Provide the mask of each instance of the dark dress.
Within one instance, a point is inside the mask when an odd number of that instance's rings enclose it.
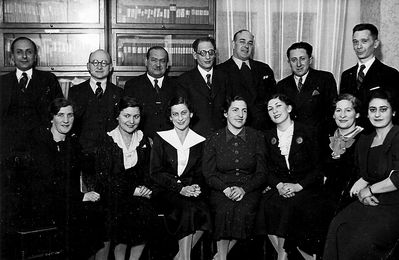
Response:
[[[345,138],[341,136],[341,138],[333,138],[338,135],[336,133],[330,137],[329,153],[323,161],[323,172],[325,175],[325,179],[323,189],[325,195],[331,207],[331,212],[332,216],[336,215],[341,210],[349,204],[357,199],[356,197],[350,197],[349,191],[358,178],[354,161],[355,157],[355,150],[356,144],[360,136],[360,133],[356,134],[353,138]],[[333,150],[334,141],[330,141],[336,139],[335,146],[341,146],[342,150],[337,147],[340,151],[337,151],[337,155]],[[340,144],[337,143],[342,140]]]
[[[148,138],[144,135],[136,148],[137,154],[137,164],[125,170],[123,150],[114,141],[112,137],[108,136],[105,140],[100,149],[100,159],[104,169],[107,172],[109,184],[108,199],[107,207],[109,212],[109,225],[111,241],[117,244],[128,244],[132,246],[143,244],[149,241],[155,234],[157,220],[157,214],[153,207],[150,199],[139,196],[133,196],[135,188],[143,185],[151,189],[149,182],[149,160],[151,147]]]
[[[84,259],[95,253],[102,245],[98,238],[90,231],[96,229],[93,224],[85,209],[87,202],[82,202],[84,194],[81,192],[80,179],[80,174],[82,170],[87,170],[82,166],[85,162],[82,156],[81,149],[76,136],[66,136],[64,141],[54,142],[52,133],[47,129],[40,129],[35,131],[32,137],[31,155],[32,161],[32,172],[27,181],[30,181],[30,196],[25,198],[25,202],[30,203],[30,208],[25,208],[27,216],[30,216],[30,221],[26,223],[28,228],[48,227],[55,224],[59,230],[61,241],[59,241],[64,247],[66,259]]]
[[[226,127],[216,132],[207,142],[204,150],[203,163],[203,172],[207,183],[210,188],[210,202],[212,213],[214,217],[214,237],[216,240],[227,239],[245,239],[250,237],[253,233],[254,223],[258,205],[261,194],[260,187],[265,183],[265,152],[263,135],[259,131],[246,127],[237,135],[233,135]],[[241,201],[234,201],[225,196],[223,190],[232,186],[242,187],[246,193]]]
[[[211,220],[209,208],[205,201],[206,193],[202,172],[201,164],[203,147],[202,143],[204,138],[200,136],[190,129],[185,141],[192,138],[190,136],[195,135],[197,140],[202,140],[189,148],[189,156],[187,164],[180,176],[177,175],[178,167],[178,154],[177,150],[172,144],[159,135],[166,132],[165,136],[171,136],[175,134],[175,129],[167,131],[159,132],[155,135],[151,155],[151,168],[150,172],[152,181],[155,185],[154,192],[154,198],[158,204],[158,208],[165,213],[167,228],[170,234],[179,239],[194,233],[199,230],[207,231],[211,230]],[[197,197],[187,197],[180,194],[181,189],[185,186],[197,184],[201,187],[201,194]]]
[[[262,235],[270,234],[285,238],[285,249],[289,251],[290,248],[298,246],[307,253],[317,253],[316,243],[318,239],[325,236],[328,223],[323,232],[320,213],[322,203],[319,199],[321,183],[321,174],[318,151],[314,136],[314,131],[310,128],[295,121],[294,128],[288,160],[290,165],[290,169],[288,169],[285,158],[280,152],[279,141],[277,134],[277,128],[266,132],[266,157],[268,169],[267,174],[269,189],[263,194],[257,218],[257,234]],[[289,199],[279,195],[276,185],[281,182],[284,183],[298,183],[304,188]]]
[[[399,237],[399,190],[375,195],[379,201],[379,206],[366,206],[358,201],[353,202],[339,213],[333,220],[330,225],[323,258],[327,260],[332,259],[348,260],[365,259],[384,259]],[[387,135],[382,145],[370,148],[375,133],[360,138],[356,148],[356,160],[361,177],[371,185],[381,181],[389,177],[395,186],[399,188],[399,175],[396,171],[390,175],[391,170],[399,170],[399,126],[394,126]]]

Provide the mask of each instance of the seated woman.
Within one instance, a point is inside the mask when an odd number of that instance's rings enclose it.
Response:
[[[292,120],[290,114],[293,109],[293,103],[288,97],[282,94],[274,94],[267,104],[268,113],[272,121],[276,124],[276,128],[268,131],[265,136],[266,142],[266,160],[268,168],[267,174],[268,184],[261,201],[257,218],[257,234],[268,236],[278,254],[278,260],[287,259],[286,249],[295,250],[299,247],[301,253],[306,259],[311,257],[302,250],[312,254],[317,252],[316,247],[312,242],[316,240],[319,214],[318,210],[319,203],[318,199],[322,178],[318,156],[318,150],[312,130],[306,126]]]
[[[356,180],[356,171],[354,161],[354,157],[355,147],[363,128],[356,125],[356,119],[359,118],[360,112],[360,102],[357,98],[350,94],[340,94],[334,102],[334,112],[333,117],[337,126],[337,128],[332,136],[330,136],[330,144],[331,154],[324,160],[323,171],[325,175],[324,190],[327,197],[332,204],[332,208],[334,215],[343,208],[353,201],[354,199],[349,196],[349,191]]]
[[[57,98],[50,103],[49,108],[51,121],[51,125],[49,129],[43,128],[35,131],[32,137],[31,152],[31,157],[33,161],[31,181],[31,194],[32,208],[31,217],[38,217],[35,221],[37,225],[55,224],[60,232],[62,241],[60,242],[64,247],[66,259],[86,259],[98,250],[102,246],[101,241],[95,235],[86,232],[90,226],[94,228],[91,220],[86,217],[85,204],[94,200],[92,192],[82,193],[80,183],[80,171],[85,168],[80,146],[75,135],[70,135],[70,131],[73,125],[74,119],[74,110],[71,102],[63,98]]]
[[[205,147],[203,161],[203,171],[207,183],[210,188],[210,201],[212,213],[214,217],[214,238],[217,242],[217,253],[213,259],[225,260],[229,251],[231,250],[238,240],[250,238],[253,234],[254,223],[258,204],[261,194],[260,187],[265,183],[265,154],[264,139],[262,134],[256,130],[244,126],[247,118],[247,103],[242,97],[236,96],[237,97],[227,99],[224,109],[224,115],[227,119],[227,127],[220,130],[213,134],[207,142]]]
[[[118,126],[113,130],[107,133],[108,135],[98,152],[99,166],[103,174],[108,176],[109,186],[109,196],[107,205],[110,217],[109,221],[111,242],[115,245],[114,254],[116,260],[124,260],[126,252],[127,245],[131,246],[129,260],[139,260],[146,243],[155,232],[155,224],[157,220],[157,215],[149,199],[151,198],[152,192],[149,185],[149,173],[150,145],[149,140],[138,127],[140,122],[142,108],[140,104],[133,98],[125,96],[121,98],[118,104],[118,117],[117,115]]]
[[[368,118],[376,131],[366,136],[361,136],[357,144],[355,156],[355,161],[358,167],[358,173],[360,177],[352,187],[350,191],[350,195],[356,195],[359,199],[345,208],[333,219],[328,232],[323,259],[327,260],[332,259],[352,260],[359,259],[384,259],[399,237],[399,190],[399,127],[392,124],[392,120],[396,113],[393,109],[394,105],[390,93],[379,90],[371,92],[368,107]]]
[[[158,132],[155,136],[151,154],[151,168],[150,172],[152,181],[156,184],[156,193],[154,190],[154,198],[158,204],[164,207],[168,231],[178,239],[179,250],[174,260],[186,260],[190,259],[191,251],[205,231],[211,230],[211,223],[209,209],[205,201],[205,193],[203,176],[201,167],[204,137],[200,136],[189,128],[190,121],[193,116],[192,110],[187,100],[182,97],[176,97],[169,101],[169,117],[175,127],[171,130]]]

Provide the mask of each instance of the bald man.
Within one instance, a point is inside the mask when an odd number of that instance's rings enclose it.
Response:
[[[116,106],[122,94],[122,89],[113,84],[109,81],[108,77],[113,68],[110,55],[104,50],[100,49],[91,53],[87,64],[87,68],[91,76],[90,79],[82,83],[71,88],[69,95],[69,99],[73,101],[75,105],[75,114],[74,131],[78,136],[84,152],[91,153],[95,151],[99,143],[109,131],[113,130],[117,126],[116,115]]]

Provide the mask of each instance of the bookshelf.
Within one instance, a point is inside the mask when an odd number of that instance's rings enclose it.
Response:
[[[139,75],[146,71],[144,61],[147,51],[151,46],[158,45],[164,46],[169,53],[169,75],[177,76],[193,67],[195,63],[192,54],[191,44],[196,38],[210,35],[215,37],[215,0],[34,0],[0,0],[0,66],[0,76],[14,69],[11,57],[11,43],[16,37],[25,36],[30,38],[38,45],[38,57],[37,68],[41,70],[50,71],[58,76],[67,96],[67,87],[89,77],[86,65],[89,53],[94,50],[101,48],[108,50],[112,57],[114,66],[112,81],[122,87],[127,79],[133,76]]]

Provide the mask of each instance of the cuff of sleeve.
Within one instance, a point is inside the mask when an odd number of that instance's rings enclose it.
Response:
[[[397,189],[398,187],[399,189],[399,171],[393,170],[392,170],[389,176],[390,179]]]

